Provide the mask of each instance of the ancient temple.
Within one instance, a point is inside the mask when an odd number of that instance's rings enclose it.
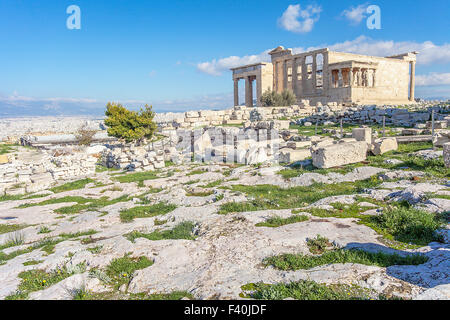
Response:
[[[419,52],[413,52],[387,57],[378,57],[331,51],[327,48],[298,54],[293,54],[291,49],[286,49],[280,46],[270,52],[271,62],[265,62],[233,68],[231,69],[234,82],[234,106],[239,105],[239,80],[245,80],[245,106],[253,106],[254,90],[256,94],[257,107],[261,105],[260,97],[267,90],[274,90],[279,93],[288,88],[294,92],[298,100],[307,99],[312,104],[334,102],[345,105],[358,104],[390,105],[414,103],[415,71],[416,56]],[[256,90],[252,89],[256,83]]]

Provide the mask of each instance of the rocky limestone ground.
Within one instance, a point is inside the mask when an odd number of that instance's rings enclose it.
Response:
[[[90,176],[87,184],[77,181],[58,188],[0,202],[0,299],[135,299],[178,296],[193,299],[247,299],[242,286],[256,283],[275,284],[306,280],[329,286],[346,285],[366,290],[371,298],[385,297],[411,299],[450,299],[450,249],[448,221],[438,229],[439,239],[417,245],[373,226],[370,219],[381,215],[392,205],[439,214],[450,211],[450,187],[447,173],[437,175],[381,158],[370,162],[329,170],[314,170],[306,160],[300,166],[201,164],[170,165],[155,172],[126,173],[103,169]],[[415,265],[391,265],[387,267],[349,262],[339,263],[326,263],[309,268],[280,268],[266,263],[268,258],[285,254],[297,254],[312,257],[310,241],[318,235],[328,239],[334,248],[359,249],[369,252],[381,252],[405,257],[415,254],[424,255],[426,261]],[[266,226],[275,217],[283,223]],[[119,260],[135,267],[117,267]]]

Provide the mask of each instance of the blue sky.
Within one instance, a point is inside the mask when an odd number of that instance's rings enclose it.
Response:
[[[233,86],[228,68],[249,62],[267,59],[267,51],[279,45],[301,51],[316,47],[328,47],[338,50],[377,55],[387,55],[416,50],[420,52],[416,73],[418,77],[416,93],[420,97],[450,97],[450,8],[448,0],[422,1],[403,0],[389,1],[318,1],[214,0],[157,1],[119,0],[0,0],[0,117],[20,115],[75,114],[102,114],[106,101],[117,101],[133,108],[146,103],[153,105],[156,111],[178,111],[190,109],[221,108],[231,107]],[[381,10],[382,30],[369,30],[366,25],[367,15],[365,9],[368,5],[378,5]],[[71,5],[78,5],[81,11],[81,30],[68,30],[66,8]]]

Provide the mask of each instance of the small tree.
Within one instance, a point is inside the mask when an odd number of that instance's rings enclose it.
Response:
[[[281,92],[282,102],[282,106],[289,106],[293,105],[297,103],[297,99],[293,91],[289,90],[283,90],[282,94]]]
[[[131,111],[127,109],[120,104],[108,103],[107,105],[105,114],[107,117],[104,122],[108,129],[107,128],[108,135],[121,139],[123,139],[127,142],[136,142],[141,143],[144,138],[150,139],[153,135],[156,129],[156,125],[153,121],[155,114],[152,110],[152,106],[145,105],[144,109],[141,108],[139,112],[135,111]]]
[[[263,106],[266,107],[289,106],[295,104],[297,100],[295,94],[290,90],[285,90],[280,94],[274,91],[273,92],[270,88],[265,92],[264,92],[260,99]]]
[[[79,145],[89,145],[92,143],[94,135],[95,135],[96,131],[97,130],[90,130],[87,125],[83,125],[83,126],[79,128],[75,134],[75,136],[77,140]]]

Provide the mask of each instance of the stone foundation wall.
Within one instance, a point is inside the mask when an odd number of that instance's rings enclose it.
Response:
[[[0,165],[0,195],[8,194],[9,195],[23,194],[45,190],[54,184],[59,181],[71,179],[83,176],[88,176],[95,173],[97,158],[82,153],[78,153],[73,155],[53,156],[48,154],[42,153],[38,159],[35,157],[29,161],[19,160],[13,160],[9,163]]]
[[[158,123],[160,131],[175,129],[189,129],[209,126],[232,125],[237,125],[242,124],[248,121],[261,120],[272,120],[296,117],[305,117],[316,113],[316,107],[310,106],[308,100],[304,100],[301,105],[286,107],[265,107],[251,108],[243,106],[238,106],[227,110],[213,111],[209,110],[203,111],[191,111],[183,113],[177,113],[157,114],[154,121]],[[340,110],[343,108],[334,103],[330,103],[329,108],[333,110]],[[262,119],[255,119],[251,114],[255,112],[261,115]]]
[[[149,171],[165,167],[165,160],[170,160],[170,158],[165,157],[165,148],[170,148],[170,143],[166,139],[160,141],[141,146],[129,145],[108,145],[106,150],[102,153],[101,157],[103,165],[109,168],[113,168],[131,171]],[[169,152],[174,150],[169,149]]]
[[[391,125],[396,126],[412,127],[419,123],[423,123],[431,119],[431,108],[420,110],[414,110],[396,108],[369,106],[361,107],[352,107],[337,111],[334,111],[326,107],[318,107],[318,112],[299,121],[299,123],[303,124],[307,122],[322,124],[328,121],[336,123],[340,122],[341,118],[345,123],[372,124],[377,124],[382,125],[383,121],[383,116],[385,116],[385,122],[387,126]],[[449,106],[435,107],[435,120],[441,120],[448,116],[450,112]]]

